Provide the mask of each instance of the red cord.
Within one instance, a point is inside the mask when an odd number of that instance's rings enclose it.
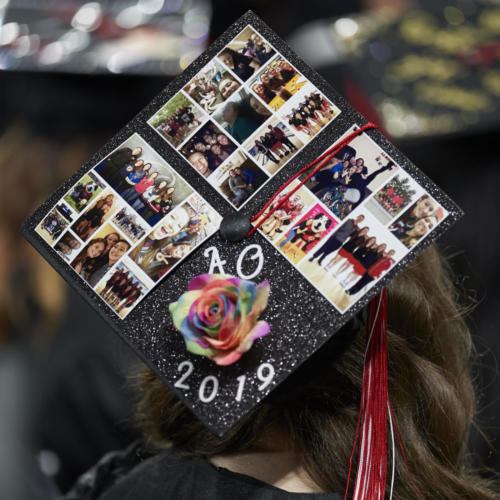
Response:
[[[249,220],[253,222],[261,217],[267,209],[281,192],[292,182],[298,177],[319,162],[320,162],[295,188],[288,193],[248,232],[247,237],[251,236],[264,222],[302,186],[325,164],[339,152],[344,147],[352,141],[353,139],[367,130],[378,128],[375,124],[369,122],[351,133],[341,141],[335,144],[312,162],[301,169],[285,182],[274,194],[257,214]]]
[[[386,342],[387,322],[387,296],[384,288],[377,297],[370,302],[368,313],[367,329],[369,336],[365,358],[360,409],[353,449],[351,456],[344,500],[348,497],[354,455],[358,447],[358,440],[360,435],[357,471],[353,495],[353,499],[374,500],[383,499],[385,494],[387,470],[387,419],[388,415],[387,368],[387,347]]]
[[[389,413],[390,417],[393,423],[394,428],[397,441],[404,461],[407,470],[409,474],[413,484],[416,489],[423,500],[425,498],[418,485],[411,471],[406,457],[404,451],[401,439],[398,430],[395,419],[394,420],[392,408],[389,400],[388,399]]]
[[[353,495],[352,499],[373,500],[383,499],[385,494],[387,471],[387,419],[390,418],[393,424],[395,435],[408,473],[415,488],[422,499],[424,497],[410,469],[403,447],[388,395],[387,354],[387,299],[386,290],[384,289],[370,302],[368,310],[367,331],[369,335],[365,358],[362,391],[358,419],[353,448],[350,459],[344,500],[348,498],[354,455],[358,449],[358,463]]]

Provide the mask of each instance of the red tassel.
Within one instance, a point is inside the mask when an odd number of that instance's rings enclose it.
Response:
[[[369,305],[367,326],[368,340],[365,358],[362,390],[360,408],[354,446],[351,457],[345,495],[346,500],[348,493],[353,459],[359,439],[359,447],[357,472],[352,499],[357,500],[383,500],[385,494],[387,471],[387,426],[388,404],[387,359],[387,299],[386,292],[384,288]]]

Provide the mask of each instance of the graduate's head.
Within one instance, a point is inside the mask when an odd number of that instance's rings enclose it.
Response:
[[[464,455],[464,440],[473,418],[474,396],[468,367],[471,341],[469,332],[454,298],[453,286],[446,264],[432,245],[388,284],[388,329],[387,348],[389,360],[388,382],[391,406],[407,461],[424,498],[450,498],[450,492],[460,492],[460,498],[494,499],[479,482],[463,471]],[[278,452],[292,451],[314,482],[325,492],[344,492],[346,484],[350,458],[356,431],[362,384],[367,333],[362,319],[343,328],[222,437],[215,436],[189,411],[151,370],[143,372],[141,384],[142,400],[139,411],[143,426],[149,438],[176,446],[184,453],[206,457],[262,449]],[[422,498],[409,478],[405,462],[398,451],[395,461],[395,493],[400,500],[418,500]],[[297,303],[290,315],[300,313],[303,306]],[[354,455],[354,471],[358,459]]]

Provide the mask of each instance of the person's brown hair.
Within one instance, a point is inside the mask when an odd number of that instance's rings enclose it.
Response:
[[[467,469],[467,438],[475,412],[475,399],[470,373],[471,337],[456,300],[456,293],[446,266],[436,248],[431,246],[388,285],[388,359],[389,393],[392,407],[410,469],[425,499],[498,499],[489,483]],[[292,375],[222,438],[212,435],[149,369],[141,374],[142,399],[138,407],[140,421],[149,438],[163,444],[173,444],[185,453],[208,457],[218,454],[247,450],[265,433],[277,428],[284,432],[291,447],[303,457],[304,465],[311,478],[327,492],[344,493],[357,420],[361,388],[366,336],[363,328],[352,340],[341,332]],[[422,498],[413,485],[400,452],[397,449],[394,499],[414,500]],[[390,470],[391,453],[389,445],[388,452]]]

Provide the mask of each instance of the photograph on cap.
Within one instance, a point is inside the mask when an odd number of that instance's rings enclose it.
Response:
[[[248,26],[237,35],[218,55],[218,59],[238,77],[241,81],[245,82],[269,60],[276,53],[271,45],[266,42],[264,38],[249,26]]]
[[[218,106],[222,103],[241,87],[241,84],[234,75],[217,60],[213,58],[183,89],[206,113],[211,114],[217,110]]]
[[[261,65],[266,63],[276,53],[274,48],[267,42],[263,36],[258,33],[255,29],[250,26],[247,26],[226,46],[258,61]]]
[[[64,198],[64,201],[77,213],[83,210],[106,188],[105,184],[92,172],[90,172],[83,176],[68,193]]]
[[[213,115],[214,118],[226,132],[228,132],[235,141],[241,144],[258,128],[271,116],[271,112],[254,96],[244,89],[242,89],[234,94],[224,103],[223,103]]]
[[[266,217],[268,213],[272,211],[259,228],[260,232],[265,235],[268,239],[275,243],[288,231],[293,223],[304,214],[314,205],[318,201],[306,187],[302,186],[284,201],[290,191],[291,191],[299,184],[299,180],[295,180],[271,203],[267,210],[263,213],[261,218],[257,219],[254,223],[258,223],[261,219]],[[279,206],[280,207],[273,211],[274,207]]]
[[[207,177],[213,172],[234,152],[237,147],[227,133],[222,130],[214,123],[209,121],[185,143],[179,151],[186,159],[202,176]]]
[[[108,222],[97,231],[71,263],[74,270],[92,287],[101,279],[104,274],[130,250],[132,246],[118,229]]]
[[[72,231],[84,242],[88,240],[118,209],[121,205],[122,202],[116,194],[112,193],[109,188],[103,192],[78,218],[71,226]]]
[[[428,194],[424,194],[405,212],[397,219],[389,225],[388,229],[394,237],[395,237],[408,248],[411,248],[434,229],[439,223],[447,215],[444,209]]]
[[[383,224],[386,225],[393,220],[421,195],[425,190],[409,176],[401,171],[375,193],[374,196],[367,200],[364,206]]]
[[[151,226],[155,224],[173,208],[183,202],[193,191],[192,189],[145,140],[136,133],[123,142],[115,151],[97,165],[95,169],[132,208]]]
[[[82,242],[69,230],[67,230],[55,245],[54,248],[57,252],[65,261],[70,262],[76,255],[82,247]]]
[[[299,91],[280,108],[278,114],[281,120],[304,142],[308,142],[329,123],[340,114],[340,110],[333,104],[308,81]]]
[[[145,227],[144,222],[130,207],[125,207],[115,213],[112,219],[113,224],[119,228],[131,243],[136,244],[146,233],[150,229]]]
[[[180,206],[170,213],[134,248],[129,257],[140,269],[152,283],[160,280],[180,261],[189,254],[203,241],[217,230],[220,222],[220,216],[200,197],[194,196],[192,204],[187,202]]]
[[[407,251],[399,242],[392,237],[389,231],[380,224],[373,215],[363,209],[359,209],[340,224],[328,237],[323,239],[311,253],[299,263],[298,268],[311,283],[342,312],[362,297],[372,285],[406,255]]]
[[[74,216],[70,208],[64,203],[59,203],[42,221],[35,231],[48,243],[52,245],[62,234],[74,218]]]
[[[304,144],[298,138],[285,124],[276,117],[272,117],[263,125],[247,140],[243,146],[253,160],[269,174],[274,175],[296,152],[302,148]]]
[[[355,138],[306,182],[307,186],[341,221],[360,205],[387,180],[394,175],[398,167],[377,144],[364,134]],[[338,140],[353,131],[357,127],[354,127]]]
[[[276,111],[304,86],[308,83],[307,79],[300,74],[290,63],[280,56],[277,56],[267,63],[258,74],[249,81],[249,86],[253,92],[273,110]]]
[[[310,253],[320,241],[326,237],[337,225],[338,223],[326,209],[319,204],[316,204],[306,213],[299,219],[294,222],[285,234],[276,244],[277,248],[294,264],[297,264],[302,258]]]
[[[176,148],[186,140],[188,136],[198,129],[206,119],[206,115],[182,92],[179,92],[146,122],[175,148]]]
[[[146,285],[123,263],[119,263],[111,270],[106,274],[97,286],[95,290],[111,309],[123,319],[149,291]]]
[[[210,182],[234,207],[238,208],[244,205],[253,195],[269,178],[267,174],[260,168],[243,152],[238,150],[221,166],[210,176]]]

